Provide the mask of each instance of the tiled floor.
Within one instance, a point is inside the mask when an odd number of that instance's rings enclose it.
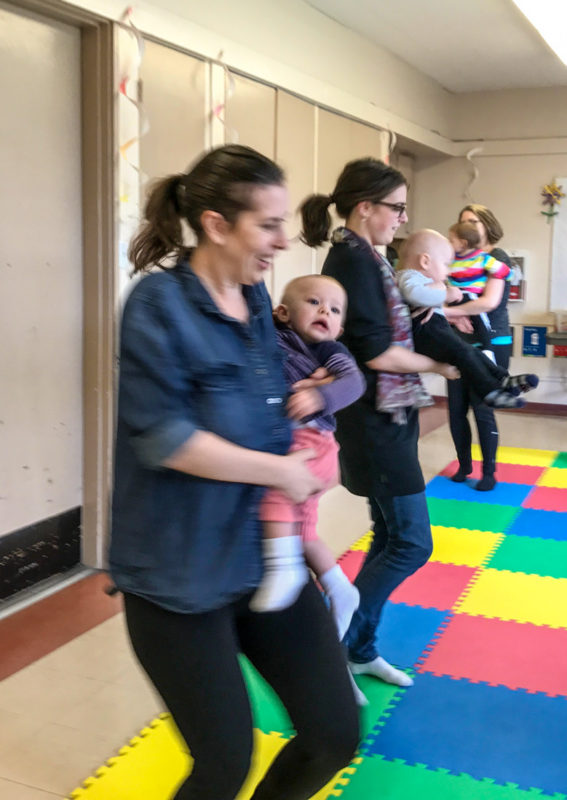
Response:
[[[10,662],[3,656],[5,678],[0,685],[0,796],[6,800],[46,800],[63,797],[114,753],[163,708],[132,656],[124,630],[122,614],[117,611],[119,601],[102,595],[102,577],[96,576],[66,591],[70,597],[81,598],[82,608],[78,623],[62,592],[43,602],[43,610],[33,607],[0,622],[0,634],[3,644],[13,643],[15,636],[22,643]],[[329,493],[322,502],[320,532],[338,555],[366,530],[368,523],[365,503],[339,487]],[[554,449],[567,443],[567,419],[506,413],[499,415],[502,445]],[[426,432],[420,442],[421,461],[427,481],[439,472],[454,456],[447,426],[430,429],[440,419],[435,409],[426,420]],[[27,637],[31,648],[26,657],[25,642]]]

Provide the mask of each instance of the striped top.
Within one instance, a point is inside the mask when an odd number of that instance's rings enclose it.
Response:
[[[502,279],[508,282],[511,280],[511,269],[504,263],[497,260],[488,253],[478,249],[463,256],[456,256],[449,272],[449,283],[465,292],[481,296],[485,288],[487,279],[491,277]]]

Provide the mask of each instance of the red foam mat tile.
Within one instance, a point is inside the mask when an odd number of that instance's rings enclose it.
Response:
[[[522,503],[523,508],[528,508],[559,512],[563,513],[567,512],[567,489],[541,486],[536,486],[528,495]],[[565,523],[567,527],[567,518]]]
[[[475,573],[476,568],[435,562],[429,562],[408,578],[391,594],[390,600],[395,603],[405,603],[409,605],[419,605],[426,608],[435,608],[441,610],[448,610],[452,608],[468,584]]]
[[[359,550],[349,550],[342,556],[340,558],[338,562],[351,583],[354,581],[362,566],[367,555],[365,551]]]
[[[497,463],[496,470],[496,479],[501,482],[534,485],[546,469],[546,467],[531,466],[503,463]],[[447,477],[451,476],[458,470],[458,461],[454,460],[438,474]],[[478,461],[473,461],[473,470],[469,478],[476,481],[482,477],[482,464]]]
[[[533,692],[567,696],[567,629],[553,629],[528,623],[522,623],[458,614],[451,619],[436,643],[420,665],[419,671],[479,682],[502,685],[514,690],[521,688]]]

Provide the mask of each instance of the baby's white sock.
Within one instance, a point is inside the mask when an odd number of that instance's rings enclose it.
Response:
[[[288,607],[294,603],[308,579],[309,575],[304,559],[302,540],[300,536],[290,536],[263,540],[264,568],[264,574],[261,584],[253,596],[249,605],[252,610],[257,612],[276,611]]]
[[[335,620],[340,641],[342,640],[350,624],[353,615],[359,605],[360,597],[358,590],[350,582],[338,564],[337,564],[319,577],[319,581],[329,599],[331,610]]]
[[[353,675],[362,674],[372,675],[388,683],[405,687],[412,686],[414,682],[412,678],[404,672],[394,667],[384,660],[382,657],[378,656],[373,661],[360,664],[349,661],[349,666]]]

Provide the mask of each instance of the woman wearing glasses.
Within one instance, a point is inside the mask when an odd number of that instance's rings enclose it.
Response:
[[[313,195],[302,203],[303,235],[307,245],[318,246],[328,239],[331,223],[328,208],[333,204],[345,224],[332,233],[332,244],[322,271],[340,281],[348,294],[348,305],[342,341],[350,349],[367,380],[367,390],[360,400],[337,414],[342,481],[350,492],[368,498],[374,531],[371,549],[356,582],[362,600],[345,637],[352,673],[373,675],[390,683],[407,686],[413,682],[406,673],[388,664],[379,654],[376,632],[385,602],[394,589],[428,560],[433,546],[424,491],[424,482],[417,455],[418,408],[429,402],[417,372],[435,372],[454,379],[458,374],[454,368],[413,352],[410,313],[397,290],[390,264],[374,248],[391,244],[399,225],[407,221],[406,208],[407,183],[402,173],[371,157],[348,162],[343,170],[331,195]]]

